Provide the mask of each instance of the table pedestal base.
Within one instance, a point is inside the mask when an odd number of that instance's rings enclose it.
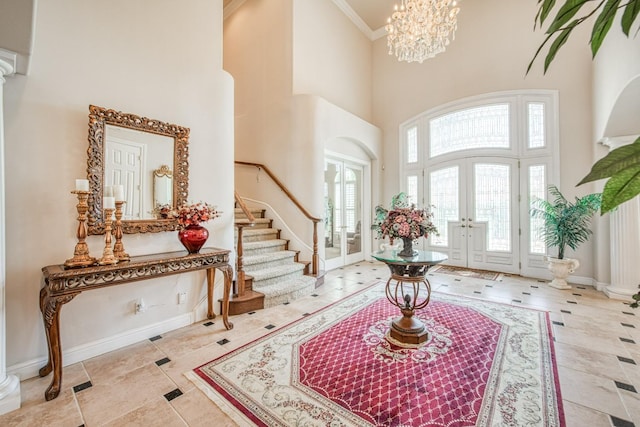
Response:
[[[392,321],[389,334],[392,338],[404,344],[415,345],[421,344],[427,341],[429,336],[428,332],[424,324],[420,320],[415,317],[402,316]]]

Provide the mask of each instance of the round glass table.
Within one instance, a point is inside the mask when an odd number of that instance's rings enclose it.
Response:
[[[445,254],[431,251],[419,251],[412,257],[403,257],[398,255],[399,251],[389,249],[371,254],[373,258],[385,263],[391,271],[391,276],[387,282],[385,290],[387,299],[399,308],[402,315],[392,321],[389,333],[390,337],[402,344],[412,346],[418,346],[428,340],[428,332],[421,320],[414,316],[415,310],[426,307],[430,301],[431,291],[431,286],[426,277],[427,272],[431,267],[449,259]]]

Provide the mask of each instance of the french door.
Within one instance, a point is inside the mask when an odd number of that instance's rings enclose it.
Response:
[[[325,251],[325,268],[329,270],[360,261],[364,259],[363,248],[363,180],[364,174],[362,166],[338,159],[325,158],[325,231],[324,235]]]
[[[518,195],[520,190],[518,163],[516,159],[493,157],[474,157],[435,164],[430,166],[425,176],[425,199],[433,207],[435,223],[439,231],[439,236],[431,236],[426,243],[427,249],[445,253],[449,256],[447,264],[457,266],[514,273],[519,274],[520,215]]]

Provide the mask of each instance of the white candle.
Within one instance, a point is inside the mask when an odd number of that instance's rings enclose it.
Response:
[[[111,196],[108,196],[103,198],[103,208],[106,209],[115,209],[115,198]]]
[[[113,197],[113,187],[111,186],[105,186],[103,190],[103,196],[106,197]]]
[[[114,185],[112,188],[113,192],[113,196],[115,199],[115,201],[125,201],[124,190],[124,186],[122,185]]]
[[[89,191],[89,181],[86,179],[76,179],[76,190],[79,191]]]

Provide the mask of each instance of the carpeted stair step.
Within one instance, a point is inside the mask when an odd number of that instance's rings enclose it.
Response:
[[[287,265],[295,262],[295,258],[298,252],[286,250],[287,251],[279,251],[260,254],[247,256],[243,256],[243,266],[245,271],[258,270],[274,266]]]
[[[246,228],[243,232],[243,243],[247,243],[251,242],[269,240],[278,239],[278,230],[271,228],[262,229]]]
[[[316,278],[309,276],[300,276],[287,280],[274,283],[261,287],[259,291],[265,295],[264,304],[266,308],[293,301],[298,298],[311,294],[315,290]]]
[[[254,224],[251,229],[265,229],[270,228],[272,220],[265,218],[255,218]],[[250,221],[246,218],[235,218],[235,224],[249,225]],[[243,229],[243,236],[250,229],[248,228]]]
[[[288,241],[283,239],[274,239],[272,240],[257,241],[249,242],[245,242],[243,245],[243,259],[251,256],[270,253],[280,251],[286,250],[287,245]]]
[[[253,218],[264,218],[265,212],[263,209],[259,209],[255,208],[256,209],[249,209],[250,213],[255,217]],[[246,216],[241,208],[234,208],[234,216],[236,220],[240,218],[246,218]]]
[[[247,271],[248,274],[253,277],[253,288],[255,291],[262,292],[261,288],[271,284],[286,281],[297,276],[302,276],[305,266],[301,263],[292,263],[290,264],[272,267],[271,266],[259,270]]]

